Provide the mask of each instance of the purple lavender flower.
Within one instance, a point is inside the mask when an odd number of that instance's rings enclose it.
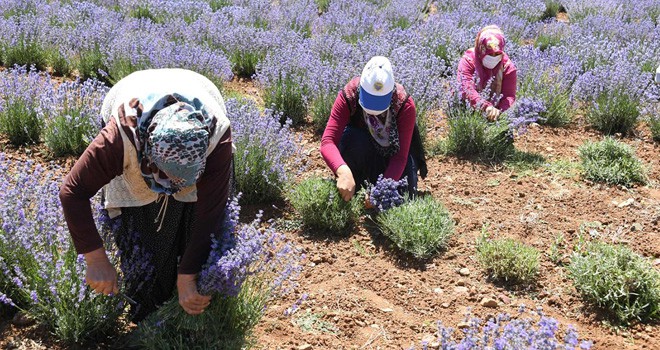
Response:
[[[275,232],[273,228],[260,229],[261,221],[261,212],[254,221],[248,224],[239,225],[238,220],[240,209],[238,204],[239,196],[228,203],[225,216],[225,221],[222,227],[222,233],[213,238],[212,249],[206,264],[199,275],[198,288],[203,295],[218,294],[225,296],[237,296],[243,284],[248,277],[269,271],[276,267],[278,270],[269,287],[274,291],[282,291],[287,289],[291,279],[300,269],[296,256],[300,256],[299,252],[283,241],[283,237]]]
[[[448,350],[471,349],[495,349],[499,350],[512,349],[527,349],[550,350],[562,349],[573,350],[579,345],[580,349],[590,349],[593,344],[589,341],[579,341],[577,330],[570,324],[566,329],[566,334],[563,340],[558,339],[558,332],[560,328],[559,322],[555,319],[540,315],[536,324],[532,318],[519,316],[513,320],[508,314],[500,314],[490,319],[484,324],[480,319],[472,317],[468,313],[466,320],[468,327],[462,330],[463,336],[453,336],[454,329],[445,327],[438,321],[437,337],[442,349]]]

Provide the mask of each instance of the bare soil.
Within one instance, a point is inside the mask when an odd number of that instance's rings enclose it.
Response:
[[[255,331],[259,349],[407,349],[414,345],[419,349],[421,341],[434,334],[437,320],[454,329],[468,311],[482,319],[501,313],[515,314],[521,303],[532,309],[541,306],[545,314],[560,321],[562,325],[574,324],[582,338],[594,340],[594,349],[660,349],[660,324],[637,324],[625,329],[617,329],[606,325],[606,315],[584,303],[568,278],[565,266],[553,264],[548,255],[555,238],[563,234],[563,253],[568,254],[582,226],[599,222],[601,226],[595,230],[601,240],[625,244],[654,261],[654,268],[660,269],[660,144],[653,142],[647,130],[642,127],[636,134],[621,140],[634,147],[638,156],[648,167],[649,185],[630,188],[590,183],[580,178],[579,173],[561,173],[546,165],[532,170],[517,170],[502,164],[488,164],[454,157],[434,156],[428,160],[429,176],[419,183],[419,189],[444,202],[458,225],[448,248],[429,260],[419,261],[398,250],[366,220],[358,225],[348,237],[334,237],[306,231],[302,228],[284,231],[288,238],[304,249],[307,259],[296,291],[270,306]],[[512,237],[537,248],[542,252],[540,278],[534,286],[523,289],[491,282],[476,261],[475,241],[485,228],[491,237]],[[548,164],[560,160],[578,162],[577,148],[587,140],[601,140],[601,135],[576,122],[566,128],[535,127],[515,141],[516,149],[542,155]],[[11,315],[0,311],[0,349],[63,349],[38,326],[17,327],[10,322]],[[309,129],[299,130],[304,139],[302,145],[308,168],[305,175],[332,176],[318,152],[320,138]],[[297,217],[286,204],[270,210],[267,215],[293,220]],[[16,158],[34,157],[35,153],[4,146],[4,151]],[[309,295],[293,315],[286,316],[284,312],[304,294]],[[441,122],[429,130],[429,138],[441,138],[444,128]],[[251,95],[253,87],[248,83],[229,85]],[[488,308],[480,304],[485,297],[497,300],[497,306]],[[70,160],[57,160],[64,166],[72,166]],[[49,158],[36,158],[44,162]]]

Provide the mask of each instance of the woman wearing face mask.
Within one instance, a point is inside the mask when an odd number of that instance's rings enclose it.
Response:
[[[385,56],[375,56],[365,66],[361,75],[353,78],[338,94],[322,137],[320,151],[328,166],[337,175],[337,188],[344,200],[349,201],[365,182],[375,183],[379,175],[396,180],[407,177],[409,195],[416,192],[418,169],[421,177],[425,178],[427,172],[422,143],[416,124],[416,108],[412,97],[407,94],[403,86],[395,83],[391,63]]]
[[[488,120],[493,121],[499,117],[500,113],[505,111],[511,107],[515,101],[517,78],[517,70],[514,64],[503,50],[506,41],[500,28],[494,25],[490,25],[481,29],[476,38],[475,47],[466,51],[459,63],[457,76],[459,81],[461,92],[461,98],[469,101],[471,105],[481,108],[485,113]],[[481,97],[480,91],[490,88],[490,99]]]

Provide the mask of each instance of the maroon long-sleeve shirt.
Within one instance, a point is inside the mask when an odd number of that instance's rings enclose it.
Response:
[[[320,151],[328,167],[336,174],[337,169],[342,165],[346,163],[340,153],[338,148],[344,130],[350,121],[350,109],[340,90],[335,101],[326,127],[321,140]],[[397,119],[397,126],[399,135],[400,145],[399,151],[392,156],[384,173],[384,177],[396,180],[400,179],[406,166],[416,118],[416,108],[412,97],[408,97],[408,101],[399,112]]]
[[[60,190],[60,196],[65,218],[77,252],[82,255],[102,247],[103,243],[93,219],[90,200],[101,188],[123,172],[124,147],[122,138],[114,118],[110,118],[109,122],[89,145],[83,154],[76,162],[71,171],[65,178]],[[199,272],[210,251],[211,245],[211,234],[219,230],[227,201],[229,189],[232,147],[230,128],[228,129],[207,159],[205,171],[197,183],[197,199],[191,236],[181,261],[178,272],[184,274],[193,274]]]

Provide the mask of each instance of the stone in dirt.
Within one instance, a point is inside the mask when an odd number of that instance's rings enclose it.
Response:
[[[430,343],[434,341],[435,341],[435,336],[430,334],[428,334],[424,336],[423,335],[422,342]]]
[[[455,287],[454,290],[455,293],[468,293],[469,289],[466,287],[458,286],[460,287]]]
[[[470,270],[467,268],[462,268],[459,270],[459,274],[463,276],[468,276],[470,274]]]
[[[617,207],[622,208],[630,205],[634,203],[636,201],[632,198],[630,198],[625,201],[618,204]]]
[[[486,307],[495,308],[498,306],[498,302],[496,300],[486,297],[482,299],[482,300],[480,303],[481,306]]]
[[[503,294],[500,294],[498,297],[499,300],[503,302],[503,303],[509,305],[511,301],[509,297]]]
[[[305,344],[298,346],[297,349],[300,350],[307,350],[312,349],[312,345],[310,344]]]

